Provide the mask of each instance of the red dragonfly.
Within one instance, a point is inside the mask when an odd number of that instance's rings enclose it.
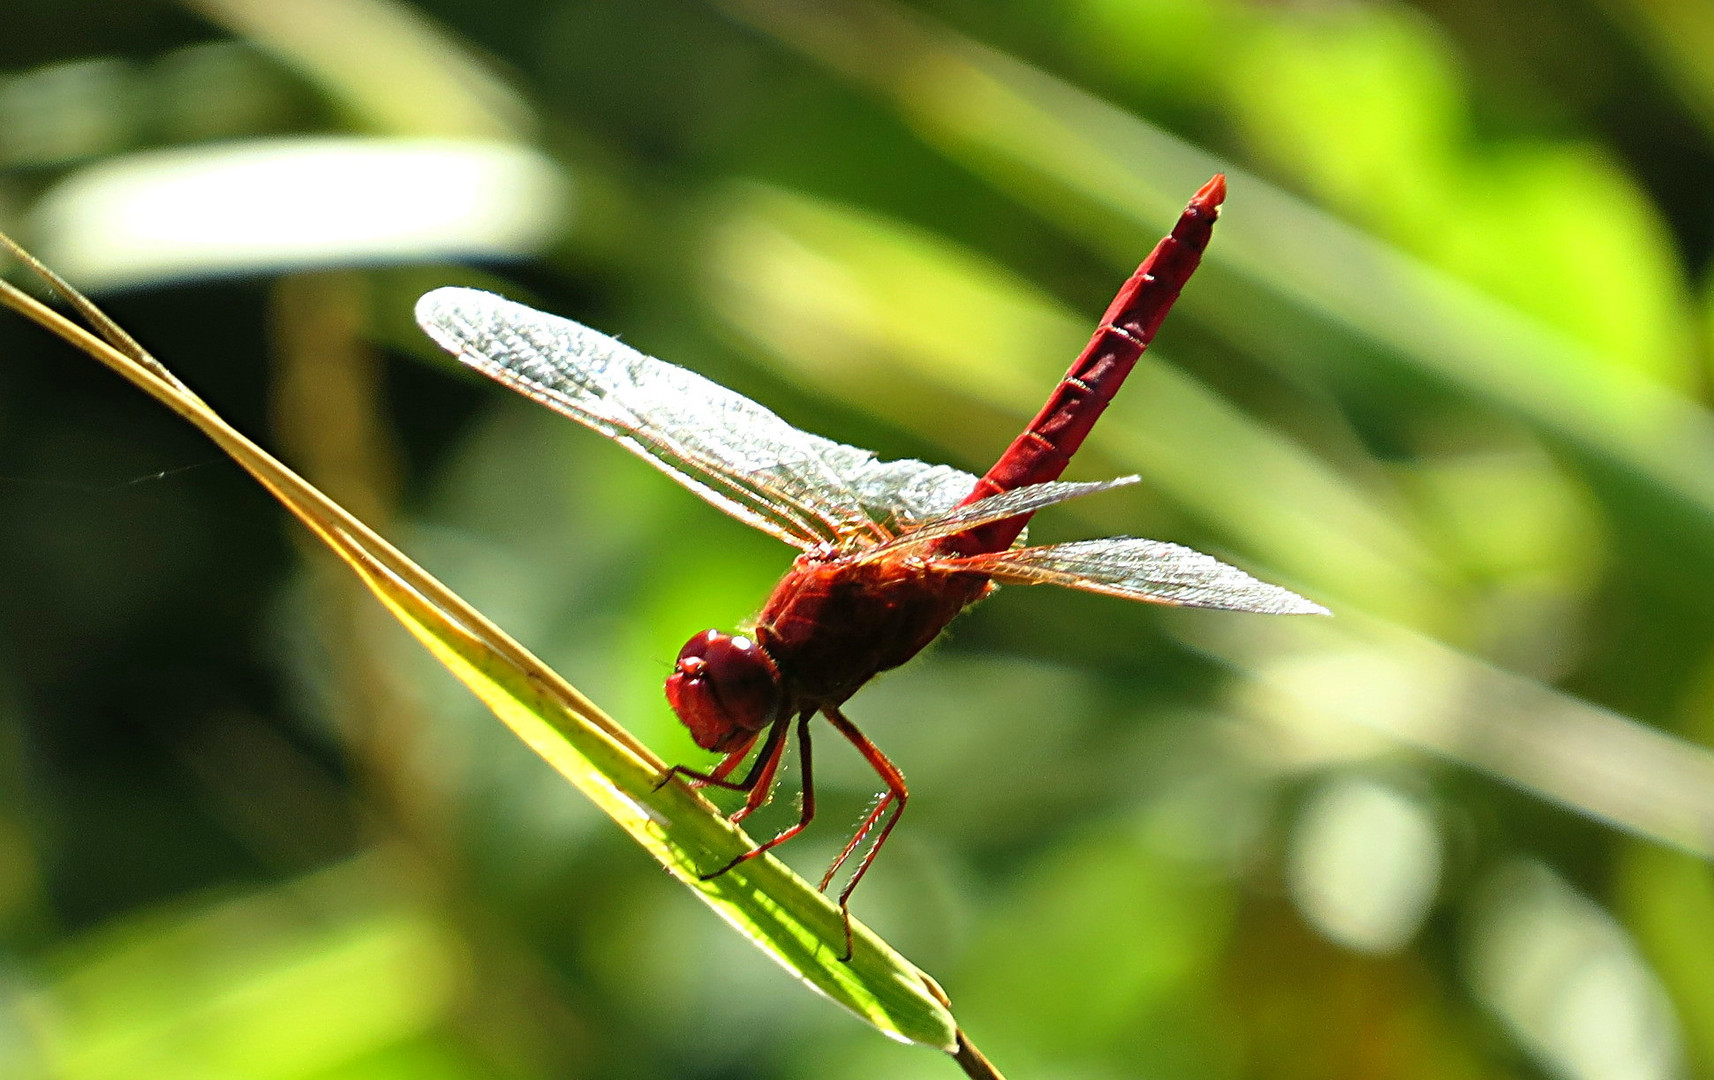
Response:
[[[1280,614],[1325,614],[1327,609],[1198,552],[1162,541],[1119,537],[1032,547],[1019,543],[1028,518],[1039,508],[1137,481],[1135,476],[1090,484],[1056,480],[1138,359],[1201,259],[1226,190],[1218,174],[1193,197],[1178,222],[1119,291],[1089,343],[1036,417],[984,477],[912,460],[893,461],[798,430],[762,406],[682,368],[649,357],[587,327],[473,289],[443,288],[423,296],[416,309],[419,322],[438,343],[484,374],[620,443],[717,507],[801,550],[746,634],[706,630],[686,643],[665,686],[668,700],[699,746],[725,755],[709,772],[675,766],[664,775],[747,793],[736,822],[766,803],[794,721],[802,771],[802,810],[797,823],[703,878],[712,878],[800,833],[816,814],[809,723],[818,712],[865,757],[887,788],[820,883],[823,891],[877,823],[881,827],[838,897],[850,938],[848,899],[896,824],[909,796],[901,771],[841,712],[840,706],[876,673],[900,666],[930,643],[957,614],[1001,585],[1052,584],[1152,603]],[[730,778],[760,741],[760,748],[741,780]]]

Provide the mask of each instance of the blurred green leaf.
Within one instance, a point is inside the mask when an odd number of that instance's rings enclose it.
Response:
[[[50,963],[56,974],[24,1003],[48,1074],[66,1080],[122,1080],[142,1076],[170,1080],[239,1075],[256,1080],[307,1080],[402,1044],[436,1027],[452,1001],[464,963],[455,939],[428,914],[387,902],[389,873],[373,861],[340,867],[281,890],[186,911],[162,912],[139,917],[80,940]]]
[[[1714,873],[1705,861],[1643,844],[1627,844],[1621,854],[1620,908],[1642,949],[1671,993],[1686,1034],[1687,1052],[1698,1076],[1714,1068],[1714,970],[1701,961],[1714,951]]]
[[[1216,72],[1241,134],[1280,175],[1298,178],[1314,193],[1376,234],[1595,351],[1599,360],[1633,369],[1682,394],[1700,385],[1688,319],[1688,298],[1660,218],[1628,175],[1593,144],[1479,140],[1469,129],[1464,91],[1445,43],[1423,16],[1399,7],[1370,6],[1252,13],[1245,46]]]
[[[1053,1061],[1071,1061],[1119,1048],[1145,1071],[1217,1073],[1231,1051],[1208,1032],[1183,1023],[1226,945],[1234,914],[1234,899],[1226,882],[1189,875],[1142,848],[1128,835],[1099,832],[1059,851],[1036,866],[988,929],[993,938],[979,951],[969,978],[982,990],[967,1001],[971,1021],[1001,1032],[995,1051],[1031,1072]],[[1083,911],[1091,917],[1067,919],[1057,913]]]

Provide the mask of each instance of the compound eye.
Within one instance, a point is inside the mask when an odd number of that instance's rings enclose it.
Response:
[[[773,722],[782,696],[776,666],[764,650],[750,638],[709,630],[692,637],[681,650],[675,669],[666,681],[666,695],[676,715],[687,727],[700,748],[717,751],[735,748]]]

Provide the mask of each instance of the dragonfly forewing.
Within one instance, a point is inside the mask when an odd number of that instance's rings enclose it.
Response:
[[[823,543],[848,544],[858,537],[877,543],[892,535],[873,519],[856,492],[827,460],[828,441],[801,431],[757,403],[685,369],[657,360],[587,327],[478,290],[445,287],[424,295],[417,304],[417,319],[426,332],[461,361],[529,397],[614,439],[727,513],[802,549]]]

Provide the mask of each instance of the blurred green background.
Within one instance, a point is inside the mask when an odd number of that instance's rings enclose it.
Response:
[[[1127,532],[1196,545],[1330,605],[1333,621],[1160,610],[1052,590],[1008,589],[961,620],[939,648],[860,694],[849,710],[912,780],[912,809],[854,902],[857,913],[943,982],[969,1035],[1013,1078],[1542,1078],[1672,1080],[1714,1072],[1714,378],[1714,7],[1692,0],[920,0],[725,0],[6,0],[0,7],[0,223],[83,287],[221,411],[395,539],[671,760],[702,763],[658,689],[684,638],[752,615],[791,553],[709,508],[601,439],[455,369],[410,324],[415,295],[449,281],[496,288],[724,381],[828,437],[981,472],[1041,401],[1120,282],[1211,172],[1228,171],[1232,193],[1205,266],[1073,470],[1077,479],[1141,472],[1143,485],[1039,517],[1037,540]],[[716,921],[415,649],[239,470],[140,393],[15,318],[0,319],[0,1077],[100,1078],[950,1077],[939,1054],[888,1043],[803,989]],[[874,794],[866,766],[824,735],[822,818],[784,856],[817,874]],[[792,817],[783,797],[754,831]]]

